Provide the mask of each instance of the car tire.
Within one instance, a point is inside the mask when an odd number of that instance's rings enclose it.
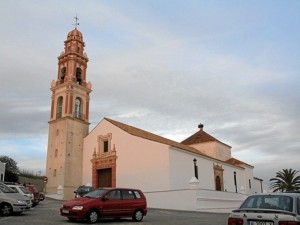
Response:
[[[143,219],[143,214],[142,210],[136,210],[132,218],[133,220],[137,222],[141,222]]]
[[[3,216],[9,216],[13,213],[13,209],[11,205],[7,203],[2,203],[0,206],[0,214]]]
[[[87,217],[86,218],[89,223],[96,223],[98,221],[99,217],[99,213],[95,210],[92,210],[87,213]]]

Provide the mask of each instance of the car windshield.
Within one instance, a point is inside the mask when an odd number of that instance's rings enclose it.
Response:
[[[108,190],[106,189],[98,189],[96,190],[95,190],[84,195],[83,197],[88,198],[99,198],[104,195],[104,194],[108,192]]]
[[[21,191],[25,194],[30,194],[30,193],[25,187],[21,186],[19,187]]]
[[[267,209],[271,209],[287,211],[292,212],[293,210],[293,198],[289,196],[279,195],[257,195],[255,196],[251,196],[247,198],[240,208],[254,208]]]
[[[14,193],[16,192],[7,186],[2,184],[0,184],[0,185],[0,190],[4,193]]]

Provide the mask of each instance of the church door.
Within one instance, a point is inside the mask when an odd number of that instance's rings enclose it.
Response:
[[[220,178],[218,175],[216,178],[215,184],[216,182],[216,189],[217,191],[221,191],[222,190],[221,187],[221,183]]]
[[[105,169],[101,169],[97,171],[98,175],[98,186],[99,188],[104,187],[112,187],[112,168],[107,168]]]

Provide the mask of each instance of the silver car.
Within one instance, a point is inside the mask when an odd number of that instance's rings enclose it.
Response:
[[[31,201],[32,203],[34,199],[33,193],[29,192],[27,188],[21,185],[13,185],[7,184],[8,188],[9,187],[17,193],[19,193],[23,195],[28,197]]]
[[[242,204],[239,209],[233,210],[228,219],[228,225],[300,225],[300,193],[271,193],[269,194],[261,194],[249,196]]]
[[[16,193],[10,188],[4,184],[0,182],[0,214],[3,216],[8,216],[12,214],[13,213],[21,213],[26,210],[30,210],[32,204],[30,199],[22,194]]]

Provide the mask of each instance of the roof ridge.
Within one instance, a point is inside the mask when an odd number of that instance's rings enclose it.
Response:
[[[107,121],[121,129],[126,132],[132,135],[152,141],[158,142],[173,147],[189,152],[214,160],[227,164],[239,167],[241,167],[232,163],[215,158],[205,154],[194,148],[188,145],[174,141],[152,133],[130,125],[110,119],[106,117],[102,118]],[[250,166],[252,165],[246,164]]]
[[[214,141],[216,141],[225,145],[231,148],[231,146],[226,144],[225,143],[220,141],[216,138],[204,131],[204,130],[201,129],[195,133],[181,142],[182,144],[189,145],[200,143]]]
[[[135,136],[141,137],[146,139],[161,143],[175,147],[191,152],[201,155],[209,157],[208,155],[204,154],[196,149],[192,147],[186,145],[155,134],[126,124],[110,119],[105,117],[104,119],[108,121],[126,132]]]

